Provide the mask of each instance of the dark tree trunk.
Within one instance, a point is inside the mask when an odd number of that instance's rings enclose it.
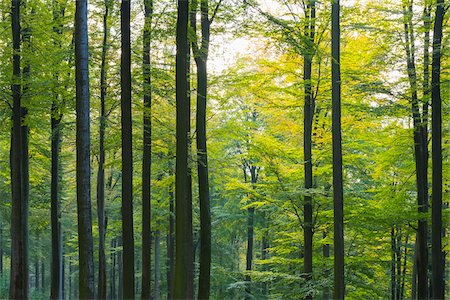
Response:
[[[395,248],[396,254],[396,299],[399,300],[401,299],[401,256],[402,258],[401,251],[401,231],[397,226],[396,245],[396,250]]]
[[[159,286],[160,282],[160,270],[159,266],[160,254],[160,231],[156,229],[155,236],[155,245],[154,262],[155,266],[154,267],[154,286],[155,284],[154,298],[155,300],[159,300],[160,296],[160,290]]]
[[[174,262],[175,256],[174,257],[175,251],[174,252],[175,243],[175,222],[174,215],[175,217],[174,204],[174,196],[172,191],[170,191],[169,208],[170,212],[169,213],[169,231],[167,245],[167,254],[168,266],[167,275],[168,299],[172,299],[173,284],[174,276],[175,260]],[[170,165],[170,171],[172,169]]]
[[[40,286],[39,285],[39,261],[38,259],[35,263],[35,289],[38,290],[39,290]]]
[[[176,135],[177,139],[176,144],[176,166],[175,195],[176,203],[175,207],[176,213],[175,227],[176,233],[176,241],[175,245],[176,249],[174,288],[173,299],[193,299],[194,295],[193,289],[194,273],[193,258],[194,260],[193,247],[192,216],[192,204],[190,172],[188,163],[189,157],[190,117],[189,88],[188,77],[189,67],[188,60],[189,52],[188,29],[188,20],[189,6],[188,1],[178,0],[177,34],[176,39],[177,48],[176,61]]]
[[[45,288],[45,264],[43,260],[41,263],[41,285],[43,291]]]
[[[21,39],[20,12],[21,0],[11,0],[11,14],[13,45],[13,81],[11,86],[13,101],[13,125],[11,143],[11,184],[12,198],[11,221],[11,267],[9,297],[12,299],[24,299],[28,298],[28,268],[27,241],[28,237],[27,232],[27,218],[28,208],[26,187],[24,167],[26,163],[23,155],[28,151],[23,147],[27,140],[23,135],[24,133],[22,126],[22,113],[21,88],[20,49]]]
[[[201,26],[201,42],[199,47],[196,38],[192,43],[193,51],[197,69],[197,98],[196,125],[197,159],[199,196],[200,212],[200,259],[198,297],[200,299],[209,299],[210,287],[211,247],[211,218],[209,189],[208,166],[207,154],[206,131],[207,84],[207,63],[209,48],[211,20],[209,18],[208,0],[200,0]],[[197,0],[192,1],[191,16],[191,25],[196,35],[196,29]]]
[[[51,164],[51,223],[52,253],[51,258],[50,299],[61,299],[62,295],[60,294],[62,282],[60,282],[61,274],[60,275],[61,266],[60,264],[62,255],[61,251],[62,242],[60,238],[59,201],[59,170],[60,166],[59,164],[60,144],[61,140],[60,129],[60,125],[62,116],[59,107],[59,97],[58,92],[55,88],[53,91],[53,100],[51,110],[51,155],[52,159]],[[63,16],[64,10],[58,3],[58,1],[53,0],[53,20],[55,24],[52,29],[58,35],[55,39],[54,44],[59,50],[61,48],[61,44],[59,40],[62,32],[62,27],[61,20]],[[56,71],[54,75],[55,85],[59,85],[58,73]]]
[[[334,210],[334,299],[344,299],[345,292],[344,271],[344,212],[343,208],[344,204],[343,195],[342,153],[341,118],[341,87],[340,64],[340,5],[339,0],[334,0],[332,6],[332,132],[333,154],[333,188]]]
[[[121,249],[118,253],[118,290],[117,299],[122,299],[123,297],[123,252]],[[119,238],[118,246],[121,247],[122,245],[122,240],[123,239]]]
[[[111,260],[110,279],[110,299],[116,299],[116,265],[117,249],[116,251],[117,239],[115,238],[111,240]]]
[[[3,224],[0,220],[0,278],[4,277],[3,276],[3,238],[4,240],[3,233]]]
[[[143,120],[144,126],[143,138],[142,187],[142,290],[141,299],[151,299],[151,64],[151,59],[150,55],[151,47],[151,27],[153,8],[153,0],[144,0],[145,10],[145,20],[143,36],[143,64],[144,108]]]
[[[307,7],[305,12],[307,20],[307,25],[305,25],[305,34],[308,39],[308,45],[304,55],[304,91],[305,95],[304,112],[304,165],[305,189],[311,189],[313,186],[312,163],[312,125],[314,113],[314,99],[312,96],[312,85],[311,81],[312,69],[312,61],[315,49],[314,48],[315,18],[315,0],[308,0]],[[304,199],[304,259],[303,257],[305,279],[308,283],[312,278],[312,266],[313,250],[312,246],[313,234],[313,227],[312,196],[305,196]],[[305,295],[305,299],[312,299],[312,295],[310,294]]]
[[[250,207],[247,211],[248,212],[247,221],[247,242],[246,265],[246,271],[251,271],[253,264],[253,255],[254,233],[254,207]],[[247,182],[247,168],[250,170],[252,188],[254,188],[257,181],[257,170],[256,166],[250,165],[249,166],[246,162],[243,169],[244,173],[244,181]],[[245,299],[252,299],[251,290],[251,276],[246,274],[245,279],[246,283],[245,290],[246,292]]]
[[[109,35],[108,20],[109,10],[112,3],[110,0],[105,0],[105,11],[103,17],[103,39],[101,60],[100,81],[100,94],[101,108],[100,117],[99,140],[99,161],[97,177],[97,212],[99,236],[99,245],[98,280],[98,284],[97,299],[106,299],[107,282],[106,271],[105,241],[106,231],[105,200],[105,148],[104,144],[105,136],[106,119],[105,102],[107,86],[106,79],[106,58],[108,47],[108,33]]]
[[[437,6],[434,26],[433,43],[432,68],[432,293],[433,299],[444,299],[445,288],[444,279],[444,269],[445,263],[442,248],[442,238],[443,234],[442,221],[442,117],[440,87],[441,49],[444,12],[444,0],[437,0]]]
[[[391,229],[391,269],[390,273],[391,277],[391,282],[390,286],[391,294],[391,300],[395,300],[396,298],[396,288],[395,290],[396,284],[396,247],[395,230],[393,226]]]
[[[248,212],[247,223],[247,242],[246,265],[246,271],[250,271],[252,270],[253,258],[253,252],[254,230],[254,207],[250,207],[247,211]],[[251,299],[251,276],[247,274],[245,277],[246,285],[246,289],[245,287],[246,294],[245,298],[247,299]]]
[[[427,144],[425,141],[426,134],[424,131],[423,120],[419,110],[417,91],[417,79],[415,63],[414,30],[413,32],[412,17],[413,11],[411,1],[406,8],[404,5],[404,24],[405,46],[407,58],[407,68],[411,91],[411,102],[414,132],[414,143],[416,171],[416,183],[417,189],[418,209],[420,213],[426,213],[428,210],[428,193],[427,170],[427,161],[425,161],[427,149]],[[428,227],[426,218],[422,217],[418,220],[418,230],[417,241],[418,245],[417,252],[418,296],[419,299],[428,299],[428,260],[427,233]]]
[[[87,7],[87,0],[76,1],[75,28],[75,55],[76,77],[76,103],[77,119],[76,126],[77,130],[76,139],[77,165],[76,173],[77,185],[78,228],[79,264],[79,296],[83,299],[90,299],[94,298],[94,274],[93,251],[92,222],[90,189],[90,119],[89,115],[90,105],[88,63],[89,55],[88,48]]]
[[[121,107],[122,115],[121,119],[122,125],[122,221],[123,243],[123,299],[134,299],[135,295],[134,268],[134,245],[133,222],[133,187],[132,178],[133,174],[132,141],[132,116],[131,93],[131,52],[130,29],[130,1],[126,0],[122,0],[121,7],[121,102]]]
[[[330,244],[324,244],[323,247],[323,255],[325,259],[327,262],[330,256]],[[323,295],[323,300],[328,300],[330,297],[330,290],[329,286],[325,286],[324,288]],[[328,278],[330,274],[328,267],[325,272],[326,279],[327,278]],[[323,235],[324,240],[327,236],[327,231],[324,231],[323,234]]]
[[[407,264],[407,260],[408,250],[407,252],[408,246],[407,248],[409,238],[409,234],[408,234],[405,239],[404,253],[403,268],[401,276],[401,284],[400,299],[404,299],[405,284],[406,276]]]

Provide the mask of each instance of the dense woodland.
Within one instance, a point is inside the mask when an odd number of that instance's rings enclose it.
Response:
[[[0,299],[286,299],[448,299],[450,292],[449,254],[450,150],[450,65],[448,0],[181,0],[0,0]]]

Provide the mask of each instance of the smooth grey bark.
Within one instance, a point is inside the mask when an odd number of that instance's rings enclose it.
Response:
[[[87,0],[76,0],[75,27],[75,58],[76,80],[76,109],[77,113],[76,128],[76,146],[77,166],[76,170],[77,190],[78,228],[79,264],[79,295],[81,299],[90,299],[94,298],[94,273],[93,250],[91,199],[90,194],[91,190],[90,183],[91,174],[90,165],[90,105],[89,84],[88,61],[89,57],[88,46],[87,5]]]
[[[131,51],[130,28],[130,0],[122,0],[121,5],[121,104],[122,144],[122,219],[123,265],[123,299],[135,299],[134,262],[134,244],[133,221],[133,184],[132,180],[133,174],[132,133],[132,115],[131,92]]]
[[[437,0],[437,4],[433,35],[432,75],[432,134],[432,238],[432,299],[444,299],[445,289],[444,274],[445,264],[442,246],[443,227],[442,226],[442,139],[442,101],[440,91],[440,81],[442,38],[444,11],[444,0]]]
[[[174,299],[193,299],[194,295],[194,264],[192,218],[192,201],[191,178],[189,166],[190,110],[189,83],[189,66],[188,62],[189,58],[188,23],[189,5],[188,1],[182,0],[178,0],[176,46],[177,44],[176,63],[176,149],[175,207],[175,250],[176,248],[175,259],[174,290],[173,295]]]

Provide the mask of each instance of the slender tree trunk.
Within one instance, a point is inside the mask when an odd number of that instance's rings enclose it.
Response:
[[[423,121],[419,109],[417,91],[417,80],[415,64],[415,57],[414,34],[412,22],[412,17],[413,11],[412,6],[412,2],[404,1],[404,22],[405,46],[407,57],[407,68],[411,91],[411,102],[414,132],[414,141],[416,172],[416,178],[418,205],[420,214],[428,212],[428,194],[427,169],[427,161],[423,161],[427,155],[424,151],[427,151],[427,145],[424,140],[425,135],[423,125]],[[426,218],[422,217],[418,221],[418,230],[417,241],[418,245],[417,260],[418,288],[418,295],[419,299],[428,299],[428,260],[427,233],[428,227]]]
[[[174,202],[174,196],[172,191],[170,191],[169,205],[169,230],[167,248],[168,246],[167,252],[168,266],[167,275],[168,299],[172,299],[173,283],[174,278],[175,262],[175,220],[174,215],[175,217]],[[168,170],[173,170],[170,166]]]
[[[247,242],[246,265],[246,271],[250,271],[252,270],[253,258],[253,252],[254,230],[254,207],[250,207],[247,211],[248,212],[247,225]],[[245,277],[246,285],[246,289],[245,287],[246,294],[245,298],[247,299],[251,299],[251,276],[247,274]]]
[[[45,264],[43,260],[41,263],[41,285],[43,291],[45,288]]]
[[[121,249],[118,253],[118,290],[117,299],[122,299],[123,297],[123,252]],[[122,238],[119,238],[119,241],[118,246],[121,247],[122,245]]]
[[[174,291],[173,295],[174,299],[193,299],[194,295],[193,289],[194,273],[193,258],[194,260],[193,247],[192,216],[192,203],[190,175],[188,162],[189,158],[190,114],[189,91],[188,77],[189,67],[187,63],[189,54],[188,27],[188,21],[189,5],[188,1],[178,0],[177,34],[176,39],[177,48],[176,61],[176,106],[177,114],[176,135],[177,139],[176,144],[176,181],[175,196],[176,204],[175,208],[176,212],[175,228],[176,232],[176,241],[175,245],[176,249]]]
[[[11,183],[12,189],[11,230],[11,263],[10,282],[9,297],[12,299],[28,299],[28,272],[27,249],[27,205],[25,193],[24,171],[23,167],[25,163],[23,156],[25,152],[23,148],[25,137],[23,137],[22,118],[21,86],[20,51],[21,40],[20,13],[21,0],[11,0],[11,14],[13,45],[13,81],[11,86],[13,101],[13,125],[11,143]]]
[[[407,248],[409,238],[409,234],[407,234],[405,239],[404,254],[403,267],[401,279],[401,286],[400,299],[404,299],[405,284],[407,267],[407,260],[408,250],[407,252],[408,246]]]
[[[312,163],[312,125],[314,114],[314,100],[312,96],[312,85],[311,81],[312,69],[312,61],[314,50],[315,14],[315,0],[308,0],[307,7],[305,12],[307,21],[307,25],[305,25],[305,35],[307,36],[309,45],[305,51],[304,58],[304,91],[305,95],[304,112],[304,165],[305,189],[309,189],[313,187]],[[312,278],[312,272],[313,250],[312,246],[313,234],[312,196],[304,196],[304,245],[304,269],[305,279],[308,283]],[[312,294],[308,294],[303,298],[308,299],[312,299]]]
[[[39,261],[38,259],[35,263],[35,289],[38,290],[39,290],[40,286],[39,285]]]
[[[402,233],[401,235],[401,231],[397,226],[396,245],[396,250],[395,248],[396,254],[396,299],[399,300],[401,299],[401,249],[401,239]]]
[[[330,256],[330,244],[324,244],[323,247],[323,254],[325,261],[329,261],[328,260]],[[323,300],[328,300],[330,297],[330,290],[329,286],[325,286],[324,289],[323,296]],[[328,278],[330,274],[328,267],[325,272],[326,279],[327,278]],[[324,231],[323,234],[323,235],[324,240],[327,236],[327,231]]]
[[[62,116],[59,107],[59,97],[58,92],[54,87],[53,94],[53,100],[51,110],[51,155],[52,159],[51,164],[51,213],[52,251],[51,260],[50,299],[61,299],[62,295],[59,293],[61,289],[60,274],[61,267],[60,262],[62,242],[60,238],[59,201],[59,168],[60,170],[59,159],[61,138],[60,131],[60,125]],[[54,42],[55,47],[60,49],[61,45],[59,41],[62,30],[61,20],[63,16],[64,9],[58,5],[58,1],[53,0],[53,20],[55,24],[53,27],[53,31],[57,36]],[[58,72],[55,72],[54,77],[55,83],[55,87],[59,84]]]
[[[433,299],[444,299],[445,288],[444,279],[444,269],[445,263],[442,248],[442,238],[443,234],[442,221],[442,127],[442,116],[440,88],[441,49],[444,12],[444,0],[437,0],[437,6],[434,26],[433,43],[432,68],[432,293]]]
[[[76,102],[77,120],[76,124],[77,132],[76,137],[77,167],[76,171],[77,175],[77,196],[78,218],[78,235],[79,257],[79,294],[81,299],[90,299],[94,298],[94,274],[93,251],[92,222],[90,188],[90,120],[89,114],[90,106],[88,63],[89,54],[88,49],[87,8],[87,0],[78,0],[76,3],[75,26],[75,44],[76,88]]]
[[[116,251],[117,239],[115,238],[111,240],[111,260],[110,279],[110,299],[116,299],[116,263],[117,249]]]
[[[333,188],[334,210],[334,299],[344,299],[345,292],[344,271],[344,219],[343,215],[344,211],[343,188],[342,160],[341,111],[341,87],[340,64],[340,5],[339,0],[334,0],[332,6],[332,132],[333,154]]]
[[[143,121],[144,125],[143,139],[142,188],[142,292],[141,299],[151,299],[151,128],[151,59],[150,55],[151,47],[151,27],[153,8],[153,0],[144,0],[145,10],[145,20],[143,36],[143,57],[144,113]]]
[[[155,234],[155,252],[154,257],[155,261],[154,272],[154,282],[155,286],[154,297],[155,300],[159,300],[160,296],[160,290],[159,286],[160,282],[160,270],[159,266],[160,254],[160,231],[156,229]]]
[[[207,61],[209,49],[210,33],[210,26],[211,22],[209,18],[208,0],[200,0],[201,26],[201,43],[198,47],[196,39],[192,44],[197,70],[197,99],[196,122],[196,137],[198,164],[197,162],[200,211],[200,263],[199,276],[198,299],[209,299],[210,287],[211,247],[211,219],[209,187],[207,149],[206,136],[206,118],[207,96]],[[191,26],[196,34],[197,0],[192,1],[191,16]]]
[[[254,233],[254,207],[250,207],[247,211],[248,212],[247,223],[247,242],[246,265],[246,271],[251,271],[253,264],[253,255]],[[250,170],[252,188],[254,188],[257,181],[256,167],[251,165],[245,164],[243,169],[244,173],[244,181],[247,182],[247,172],[246,174],[247,168]],[[245,299],[252,299],[251,290],[251,276],[246,274],[245,279],[246,283],[245,290],[246,292]]]
[[[0,220],[0,278],[3,278],[3,238],[4,240],[3,233],[3,224]]]
[[[395,233],[395,229],[393,226],[391,229],[391,279],[391,283],[390,287],[391,291],[391,300],[395,300],[396,298],[396,288],[395,290],[396,284],[396,244]]]
[[[97,177],[97,212],[99,236],[99,246],[98,253],[99,257],[98,268],[98,284],[97,299],[106,299],[107,280],[106,275],[105,237],[106,236],[105,207],[105,145],[104,147],[106,120],[105,103],[107,85],[106,80],[106,56],[108,48],[108,33],[109,35],[108,20],[109,10],[112,3],[110,0],[105,0],[105,9],[103,17],[103,39],[101,60],[100,81],[100,94],[101,108],[100,117],[99,140],[99,161]]]
[[[122,0],[121,7],[121,83],[122,139],[122,221],[123,243],[123,299],[134,299],[135,295],[134,268],[134,245],[133,222],[133,187],[132,178],[133,174],[132,147],[132,122],[131,87],[131,52],[130,29],[130,0]]]

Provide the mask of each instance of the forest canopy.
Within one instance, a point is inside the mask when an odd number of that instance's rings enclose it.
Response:
[[[450,69],[448,0],[160,0],[0,0],[0,299],[418,299],[448,299],[450,292],[449,232],[450,216]]]

